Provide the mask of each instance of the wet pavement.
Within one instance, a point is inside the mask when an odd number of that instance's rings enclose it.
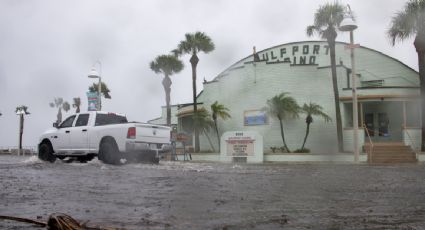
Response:
[[[8,215],[45,220],[51,213],[60,212],[68,214],[80,221],[87,221],[92,225],[130,229],[327,229],[425,229],[425,164],[394,165],[338,164],[265,164],[258,165],[182,162],[170,162],[162,161],[159,165],[143,164],[128,164],[120,166],[106,165],[95,159],[87,163],[67,163],[59,161],[52,164],[39,161],[36,157],[0,156],[0,215]],[[0,220],[0,229],[41,229],[34,226],[16,222]]]

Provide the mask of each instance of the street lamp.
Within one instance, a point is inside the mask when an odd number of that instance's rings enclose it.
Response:
[[[358,134],[358,111],[356,87],[356,81],[355,76],[356,78],[355,65],[355,48],[359,47],[359,45],[354,43],[353,31],[358,28],[355,22],[349,5],[347,5],[347,11],[345,16],[343,20],[341,21],[339,29],[341,31],[350,31],[350,44],[345,47],[351,50],[351,58],[352,90],[353,112],[353,138],[354,150],[353,148],[354,156],[354,160],[356,163],[359,162]]]
[[[100,111],[101,109],[101,70],[102,70],[101,66],[101,62],[99,61],[97,61],[92,67],[92,68],[88,76],[90,78],[97,78],[99,79],[98,86],[98,97],[97,110]],[[98,73],[95,67],[96,64],[99,64],[99,68],[100,72]]]

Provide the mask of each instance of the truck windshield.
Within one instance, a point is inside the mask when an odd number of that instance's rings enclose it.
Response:
[[[95,126],[99,126],[113,124],[119,124],[126,123],[128,122],[125,116],[122,116],[114,114],[110,113],[112,114],[96,114],[96,117]]]

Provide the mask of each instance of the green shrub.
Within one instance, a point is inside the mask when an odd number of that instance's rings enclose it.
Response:
[[[295,153],[310,153],[310,149],[304,148],[302,149],[298,149],[293,152]]]

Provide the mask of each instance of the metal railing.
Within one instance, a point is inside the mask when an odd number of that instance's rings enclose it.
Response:
[[[369,140],[370,145],[369,150],[368,158],[370,162],[372,162],[372,158],[373,148],[374,147],[373,144],[371,137],[369,133],[369,129],[366,127],[365,123],[363,123],[363,127],[365,130]]]
[[[1,146],[0,149],[0,153],[16,155],[35,155],[37,152],[37,147],[35,146],[23,146],[22,148],[22,152],[19,152],[19,147],[17,146]]]
[[[406,128],[405,126],[404,129],[404,130],[407,135],[408,138],[411,144],[411,146],[413,146],[411,149],[413,150],[416,156],[416,159],[418,159],[418,151],[415,150],[416,144],[413,139],[410,135],[407,129]]]

